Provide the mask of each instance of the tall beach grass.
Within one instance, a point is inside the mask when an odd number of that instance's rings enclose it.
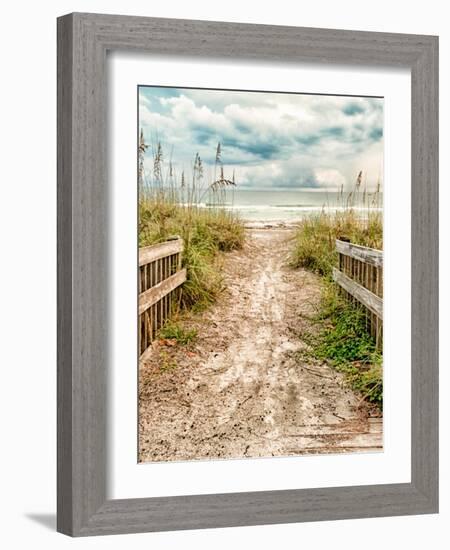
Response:
[[[383,231],[382,216],[379,211],[368,211],[367,216],[363,218],[358,211],[350,208],[341,211],[331,212],[323,212],[304,219],[299,223],[295,238],[295,245],[292,254],[292,266],[297,267],[304,267],[328,278],[331,277],[332,268],[336,266],[337,257],[335,241],[340,238],[347,238],[353,243],[378,249],[382,248]]]
[[[320,326],[317,335],[311,339],[309,352],[316,358],[326,360],[337,370],[345,373],[350,385],[361,394],[362,398],[376,404],[382,409],[383,388],[382,355],[376,348],[374,340],[367,331],[364,313],[343,300],[336,285],[332,281],[332,270],[337,264],[336,239],[343,238],[353,243],[377,249],[383,249],[383,223],[380,208],[379,188],[372,196],[363,192],[362,199],[366,208],[362,216],[360,210],[354,208],[359,186],[357,181],[355,189],[346,196],[342,193],[342,201],[345,207],[332,212],[325,210],[300,222],[296,231],[291,260],[292,266],[306,268],[322,276],[324,280],[321,302],[316,320]]]
[[[177,177],[171,160],[165,163],[163,148],[159,142],[153,146],[152,171],[146,174],[144,168],[144,156],[148,148],[142,133],[139,148],[139,247],[146,246],[162,242],[176,235],[184,239],[183,264],[187,269],[187,280],[183,287],[181,303],[184,307],[200,309],[212,302],[222,288],[222,280],[219,262],[221,253],[241,248],[244,241],[244,226],[235,212],[223,209],[224,188],[235,185],[234,179],[225,179],[221,155],[221,145],[217,146],[214,176],[210,181],[204,177],[202,160],[197,153],[190,173],[183,172]],[[208,195],[216,206],[210,208],[204,208],[199,205]]]

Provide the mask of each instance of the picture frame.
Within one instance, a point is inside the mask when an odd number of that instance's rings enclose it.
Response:
[[[75,13],[58,18],[58,390],[57,531],[73,536],[79,536],[284,523],[434,513],[438,512],[438,37],[429,36],[123,16]],[[405,67],[411,69],[411,156],[412,160],[411,321],[411,482],[391,484],[108,500],[107,436],[108,296],[109,207],[106,150],[107,97],[106,54],[112,50],[132,50],[141,53],[224,58],[376,66]]]

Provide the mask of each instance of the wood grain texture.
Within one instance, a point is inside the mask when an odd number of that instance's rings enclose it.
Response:
[[[383,300],[369,290],[365,288],[337,269],[333,267],[333,280],[352,296],[381,319],[383,318]]]
[[[58,182],[57,189],[58,216],[57,223],[57,298],[58,310],[57,337],[57,390],[58,394],[57,415],[58,442],[57,449],[57,527],[59,531],[70,532],[73,521],[73,499],[72,456],[73,452],[72,439],[72,352],[72,233],[71,225],[72,213],[72,93],[73,22],[71,16],[58,20],[58,45],[57,68],[58,98],[57,108],[58,114],[57,128],[58,138],[57,173]]]
[[[336,30],[84,14],[72,14],[58,19],[58,531],[77,536],[117,533],[280,523],[437,512],[438,507],[438,340],[438,209],[438,41],[436,37]],[[108,357],[109,341],[108,320],[109,189],[106,177],[106,108],[107,104],[106,51],[127,49],[156,54],[202,56],[296,63],[300,61],[339,64],[355,64],[410,67],[412,77],[412,482],[402,484],[124,500],[107,500],[108,461],[106,457]]]
[[[366,321],[366,328],[375,341],[377,349],[382,349],[383,341],[383,253],[384,252],[337,239],[336,244],[336,250],[338,254],[338,261],[339,269],[333,269],[333,279],[341,288],[341,293],[345,300],[351,304],[364,306]]]
[[[82,535],[121,533],[133,533],[143,531],[158,531],[287,523],[343,519],[349,518],[349,509],[353,518],[360,518],[430,513],[434,511],[426,497],[420,493],[410,484],[392,484],[387,485],[344,487],[321,489],[312,489],[185,496],[142,499],[113,500],[108,502],[92,517],[90,525],[77,534]]]
[[[106,178],[105,118],[106,92],[106,51],[79,16],[72,15],[58,20],[59,66],[63,76],[59,78],[58,150],[59,176],[58,216],[60,225],[58,252],[59,275],[58,280],[58,323],[71,328],[58,331],[59,374],[58,395],[58,445],[64,454],[58,461],[58,473],[60,492],[58,499],[58,530],[73,534],[79,533],[106,500],[106,391],[109,342],[106,319],[108,319],[108,216],[109,194]],[[66,259],[68,267],[62,266]]]
[[[439,293],[438,277],[439,261],[438,257],[439,241],[438,179],[439,175],[438,160],[439,156],[438,131],[439,122],[438,113],[438,40],[434,39],[421,53],[411,68],[412,89],[412,116],[411,123],[412,145],[412,223],[411,227],[412,301],[411,323],[412,391],[412,478],[416,488],[429,498],[436,511],[438,507],[438,472],[439,468],[438,435],[439,431],[438,398],[438,329]]]
[[[383,252],[379,250],[373,249],[366,247],[343,241],[336,240],[336,249],[338,253],[349,256],[356,259],[368,264],[372,265],[376,267],[383,267]]]
[[[181,270],[182,260],[182,253],[184,246],[183,240],[179,237],[172,237],[167,241],[139,249],[138,257],[139,265],[138,331],[140,362],[144,353],[156,337],[159,330],[170,317],[178,306],[181,298],[181,286],[187,278],[186,270]]]
[[[168,277],[143,293],[139,297],[139,304],[138,309],[139,315],[158,302],[164,297],[181,285],[186,281],[186,270],[185,268]]]
[[[139,248],[139,266],[143,266],[156,260],[165,258],[171,255],[181,253],[183,249],[183,242],[181,238],[176,240],[170,241],[146,247]]]

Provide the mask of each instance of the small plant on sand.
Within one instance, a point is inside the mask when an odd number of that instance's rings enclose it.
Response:
[[[160,337],[164,339],[171,340],[175,340],[179,344],[185,346],[195,341],[197,334],[197,329],[186,329],[178,323],[172,321],[168,321],[162,328],[159,333]]]
[[[159,352],[160,364],[159,368],[160,372],[164,372],[172,370],[177,368],[178,365],[177,365],[176,361],[172,359],[166,351],[163,350]]]

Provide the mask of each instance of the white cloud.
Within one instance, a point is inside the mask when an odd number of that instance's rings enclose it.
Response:
[[[346,184],[346,179],[340,171],[336,169],[319,169],[315,171],[315,177],[319,186],[326,188],[339,188]]]
[[[200,154],[206,166],[214,164],[216,143],[222,142],[222,161],[236,172],[237,178],[243,185],[263,187],[283,186],[287,187],[306,186],[330,187],[343,185],[348,188],[354,183],[357,173],[363,169],[368,187],[374,187],[380,175],[383,161],[383,142],[382,137],[383,107],[380,99],[243,92],[196,90],[171,90],[155,88],[141,88],[140,101],[140,122],[148,142],[161,141],[168,157],[173,147],[173,160],[178,170],[189,168],[196,153]]]

